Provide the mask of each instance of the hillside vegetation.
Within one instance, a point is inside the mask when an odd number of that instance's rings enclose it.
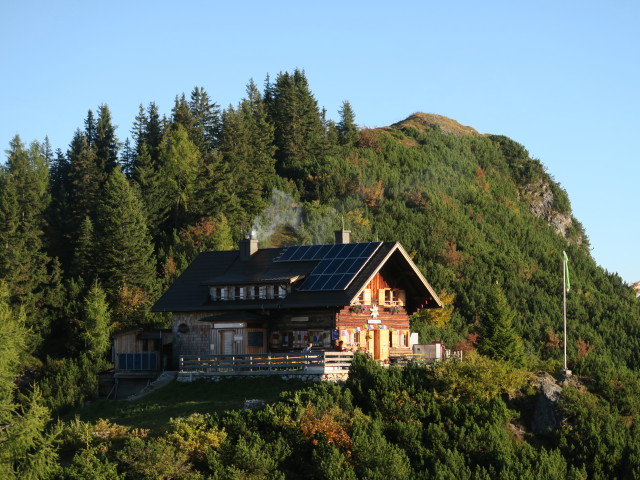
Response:
[[[261,90],[251,81],[239,104],[221,109],[201,87],[176,97],[170,116],[162,116],[155,102],[141,107],[126,141],[117,138],[107,105],[89,112],[65,151],[53,149],[46,140],[25,145],[17,135],[11,142],[0,175],[0,313],[5,329],[0,344],[0,438],[2,478],[305,478],[516,478],[606,478],[639,476],[640,303],[631,286],[596,265],[590,254],[587,234],[572,213],[568,194],[521,145],[505,136],[484,134],[439,115],[417,113],[386,128],[359,129],[350,102],[343,102],[337,123],[329,120],[311,92],[304,72],[280,73]],[[346,386],[317,385],[282,398],[261,411],[175,419],[163,431],[143,432],[112,424],[50,421],[96,395],[98,372],[109,367],[110,333],[136,326],[169,326],[169,317],[149,313],[150,306],[200,250],[230,249],[253,228],[259,232],[262,247],[331,242],[332,231],[345,225],[355,241],[400,241],[446,303],[444,310],[417,313],[411,322],[423,342],[439,339],[470,354],[467,361],[433,368],[382,369],[360,358]],[[568,254],[572,286],[568,294],[569,366],[580,380],[565,386],[555,414],[564,422],[543,434],[531,428],[536,394],[531,372],[542,370],[557,374],[562,366],[562,251]],[[177,469],[158,476],[153,464]],[[61,470],[61,460],[73,462]]]

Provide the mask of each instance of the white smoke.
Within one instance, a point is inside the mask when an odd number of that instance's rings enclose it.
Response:
[[[288,226],[295,230],[299,228],[302,217],[302,209],[290,195],[275,188],[272,192],[270,205],[257,217],[253,220],[252,230],[256,233],[258,241],[265,241],[275,233],[278,228]]]

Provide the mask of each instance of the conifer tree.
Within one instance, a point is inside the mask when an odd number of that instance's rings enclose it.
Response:
[[[223,112],[223,127],[221,136],[220,147],[224,163],[228,168],[231,197],[226,204],[237,208],[224,209],[236,224],[247,229],[251,221],[264,207],[264,199],[275,182],[275,161],[273,157],[275,150],[273,143],[274,128],[268,120],[261,96],[252,81],[247,87],[247,98],[241,101],[236,110],[231,106]]]
[[[96,265],[100,262],[96,262],[96,257],[99,253],[96,249],[96,239],[94,236],[94,227],[91,219],[87,216],[82,223],[76,239],[73,259],[71,267],[71,275],[82,278],[86,282],[92,282],[96,277]]]
[[[95,225],[96,235],[96,244],[100,253],[100,263],[97,267],[99,276],[112,300],[118,295],[118,291],[126,286],[148,292],[154,287],[155,265],[153,248],[147,227],[142,203],[135,188],[130,185],[122,172],[117,167],[107,180],[103,198],[99,207],[99,216]]]
[[[28,396],[21,395],[23,401],[17,401],[17,388],[14,380],[21,372],[24,363],[29,354],[28,347],[29,332],[25,325],[25,313],[23,309],[12,310],[9,305],[9,295],[8,286],[0,280],[0,323],[3,331],[0,337],[0,477],[7,480],[18,479],[32,479],[49,478],[57,467],[57,453],[54,440],[59,432],[55,426],[52,430],[47,426],[50,420],[50,413],[42,404],[42,400],[37,389],[32,390]]]
[[[112,124],[111,119],[111,114],[108,106],[103,104],[99,106],[99,114],[96,126],[95,142],[93,143],[98,167],[104,174],[104,178],[118,165],[118,157],[119,143],[115,133],[115,128]]]
[[[96,123],[93,112],[89,109],[84,123],[85,127],[84,135],[86,138],[88,146],[93,146],[96,139]]]
[[[71,248],[69,248],[69,234],[72,228],[71,215],[71,210],[69,198],[70,184],[69,185],[70,165],[68,159],[58,148],[49,168],[49,180],[51,199],[50,205],[46,213],[47,225],[46,235],[47,239],[47,244],[46,246],[50,256],[57,257],[61,260],[64,269],[69,265],[71,258]]]
[[[168,215],[165,221],[170,221],[167,226],[173,228],[180,228],[189,218],[191,201],[197,185],[196,181],[201,170],[201,158],[199,149],[189,140],[186,130],[178,123],[167,131],[163,140],[161,155],[162,165],[160,169],[156,193],[157,197],[156,204],[158,209],[165,209]]]
[[[499,286],[493,286],[489,293],[486,303],[481,313],[478,333],[477,348],[480,353],[494,359],[509,361],[515,365],[521,366],[524,359],[524,351],[521,339],[517,336],[512,323],[516,313],[509,307],[505,294]]]
[[[74,233],[78,229],[85,217],[95,219],[98,202],[101,195],[101,188],[106,178],[104,170],[100,169],[96,155],[89,143],[88,138],[79,131],[76,131],[68,152],[70,167],[69,175],[70,181],[70,187],[69,197],[74,223]]]
[[[21,304],[25,306],[31,326],[41,333],[46,330],[46,323],[41,311],[36,308],[36,304],[42,293],[42,288],[47,280],[47,264],[49,260],[43,249],[43,243],[45,212],[50,200],[48,189],[48,170],[39,145],[35,141],[27,151],[17,135],[11,142],[6,165],[0,171],[0,278],[6,281],[10,290],[13,304]]]
[[[82,332],[81,336],[84,349],[84,352],[94,365],[97,372],[106,366],[107,356],[111,343],[111,316],[108,305],[105,292],[96,281],[91,288],[88,293],[84,303],[84,319]]]
[[[189,107],[193,120],[193,130],[190,134],[190,138],[199,149],[204,157],[208,156],[217,146],[221,129],[220,107],[214,102],[212,102],[206,91],[201,87],[195,87],[190,96]]]
[[[340,145],[354,146],[359,140],[359,133],[357,125],[355,122],[355,115],[350,103],[344,100],[339,111],[340,119],[337,125]]]
[[[282,175],[290,178],[301,179],[305,165],[309,162],[322,156],[322,140],[324,131],[319,109],[316,100],[310,91],[307,79],[303,71],[296,69],[292,75],[287,72],[279,74],[274,85],[267,84],[268,89],[265,93],[269,115],[275,127],[275,143],[277,147],[276,155],[278,172]]]

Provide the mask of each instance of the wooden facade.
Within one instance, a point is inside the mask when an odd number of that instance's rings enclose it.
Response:
[[[365,352],[375,359],[380,360],[388,360],[390,355],[390,348],[410,350],[410,319],[405,306],[406,291],[396,288],[378,272],[371,281],[364,288],[356,301],[350,305],[342,308],[337,314],[335,324],[339,339],[343,341],[346,348]]]
[[[174,362],[181,356],[207,356],[261,354],[299,352],[311,343],[313,352],[331,351],[340,339],[347,350],[364,352],[376,360],[387,361],[392,353],[410,353],[410,314],[426,305],[432,308],[441,307],[440,300],[401,246],[396,242],[380,242],[352,244],[348,247],[352,252],[368,250],[367,256],[340,257],[324,263],[329,272],[325,274],[319,259],[306,256],[335,247],[331,245],[298,247],[297,258],[285,249],[258,249],[253,239],[237,252],[206,252],[197,258],[154,306],[154,311],[169,311],[173,313]],[[345,262],[348,267],[339,267],[343,257]],[[344,283],[342,271],[349,281]],[[352,271],[350,265],[359,265]]]
[[[152,330],[136,329],[118,333],[113,336],[112,359],[116,372],[133,371],[159,371],[172,368],[172,357],[171,353],[172,339],[172,332],[168,330]]]

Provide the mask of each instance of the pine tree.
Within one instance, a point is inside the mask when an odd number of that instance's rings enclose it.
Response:
[[[274,130],[272,125],[268,120],[262,99],[254,83],[250,82],[247,88],[247,98],[241,101],[237,109],[230,107],[223,112],[223,127],[221,135],[220,148],[224,163],[227,167],[230,197],[226,204],[225,212],[238,227],[248,229],[251,221],[264,207],[264,199],[275,183],[275,161],[273,157],[275,150],[273,143]]]
[[[100,263],[97,267],[102,284],[106,287],[110,297],[114,299],[120,289],[126,287],[138,289],[149,293],[155,285],[155,264],[153,248],[147,226],[142,203],[135,188],[130,185],[122,172],[117,167],[108,178],[99,210],[98,220],[95,225],[96,244],[100,253]]]
[[[202,164],[199,150],[189,139],[186,131],[179,123],[167,131],[163,140],[161,155],[162,165],[160,169],[156,193],[161,197],[156,200],[158,207],[170,211],[170,216],[165,219],[171,222],[166,225],[172,228],[179,228],[190,219],[190,205],[197,186],[198,175],[201,171]]]
[[[73,232],[77,231],[85,217],[95,220],[97,207],[101,194],[102,186],[106,178],[104,170],[100,169],[95,152],[90,147],[88,138],[79,131],[76,131],[68,153],[70,168],[69,174],[70,186],[69,197],[73,220]]]
[[[84,135],[86,138],[88,146],[93,146],[96,138],[96,122],[92,110],[88,110],[87,116],[84,123],[85,127]]]
[[[524,348],[521,340],[516,334],[512,323],[516,313],[509,306],[505,295],[500,287],[494,286],[491,290],[488,298],[480,316],[479,334],[477,342],[477,348],[480,353],[494,359],[509,361],[515,365],[521,366],[524,359]]]
[[[91,219],[87,216],[82,223],[75,242],[74,254],[71,269],[71,274],[76,277],[82,278],[85,282],[90,283],[96,278],[96,263],[97,265],[96,257],[99,253],[96,249],[96,239],[94,235],[94,227]]]
[[[71,221],[71,210],[69,197],[70,185],[69,179],[70,171],[70,164],[67,157],[58,149],[52,161],[49,171],[49,180],[51,199],[50,205],[46,213],[47,223],[46,235],[47,239],[46,245],[49,255],[60,259],[64,269],[68,266],[71,260],[71,250],[68,237],[73,225]]]
[[[48,172],[40,145],[34,142],[28,151],[17,135],[11,142],[6,165],[0,171],[0,278],[6,281],[11,292],[13,304],[23,304],[27,310],[30,326],[34,327],[38,333],[44,333],[47,327],[43,312],[35,306],[42,294],[42,289],[47,280],[47,264],[49,260],[44,251],[43,244],[45,213],[50,201],[48,189]]]
[[[279,174],[294,179],[301,180],[304,175],[304,168],[306,164],[321,157],[323,153],[322,148],[324,130],[319,109],[316,101],[309,88],[307,79],[303,71],[296,69],[292,75],[287,72],[279,74],[274,85],[267,84],[267,89],[265,93],[266,103],[271,120],[275,127],[275,136],[277,168]]]
[[[337,125],[337,127],[339,138],[340,145],[353,146],[359,141],[359,133],[357,124],[355,122],[355,115],[350,103],[345,100],[342,104],[340,111],[339,109],[340,120]]]
[[[28,346],[30,333],[25,324],[25,310],[13,311],[10,307],[8,286],[0,280],[0,322],[3,330],[0,341],[0,477],[7,480],[18,479],[32,479],[49,478],[57,468],[57,454],[55,442],[59,431],[56,427],[49,428],[50,416],[49,411],[43,406],[41,397],[37,389],[32,390],[28,396],[21,395],[22,401],[18,402],[15,380],[21,372],[24,362],[29,355]]]
[[[81,337],[83,342],[84,352],[94,365],[97,371],[101,370],[106,365],[108,352],[111,344],[111,316],[108,305],[105,292],[97,283],[94,283],[88,293],[84,303],[84,319]]]
[[[99,106],[99,114],[96,126],[95,140],[93,144],[98,167],[104,174],[104,179],[118,165],[118,157],[119,143],[115,133],[115,128],[112,124],[111,119],[111,114],[108,106],[103,104]]]
[[[189,104],[189,108],[194,121],[193,126],[193,130],[190,135],[190,138],[199,149],[203,157],[210,155],[217,146],[221,129],[221,124],[220,109],[217,103],[212,102],[206,91],[201,87],[195,87],[191,93]]]

